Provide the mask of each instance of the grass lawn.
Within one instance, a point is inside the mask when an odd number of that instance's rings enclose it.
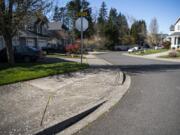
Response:
[[[62,58],[81,58],[81,56],[76,54],[76,55],[73,56],[73,57],[70,55],[63,54],[59,53],[54,53],[56,54],[49,54],[46,56],[51,57],[59,58],[57,57]],[[84,56],[83,58],[85,58]]]
[[[86,64],[81,65],[81,64],[73,62],[59,62],[57,63],[52,63],[48,64],[42,63],[36,63],[22,64],[24,63],[14,65],[13,67],[10,67],[6,64],[1,64],[0,67],[0,85],[3,85],[17,82],[29,80],[45,77],[53,75],[67,73],[76,71],[88,68],[88,65]]]
[[[140,56],[146,55],[159,53],[168,51],[168,49],[161,49],[157,50],[151,49],[147,49],[149,50],[145,50],[144,52],[141,51],[130,53],[136,55],[142,55]]]

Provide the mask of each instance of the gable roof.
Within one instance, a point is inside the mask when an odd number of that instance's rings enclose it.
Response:
[[[58,31],[51,31],[49,34],[50,38],[53,39],[53,38],[60,39],[68,39],[69,38],[69,34],[67,32],[60,30]]]
[[[179,18],[174,25],[176,25],[180,20],[180,16]]]
[[[38,35],[38,38],[47,38],[48,36],[47,35],[37,34],[34,32],[26,30],[20,30],[19,33],[20,38],[21,37],[25,37],[28,38],[26,37],[33,38],[37,38]]]
[[[61,30],[62,30],[62,23],[60,22],[52,22],[48,23],[48,30],[52,31]]]

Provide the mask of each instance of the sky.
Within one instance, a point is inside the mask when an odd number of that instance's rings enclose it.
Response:
[[[147,24],[147,28],[149,28],[149,24],[152,19],[152,18],[156,17],[158,21],[159,27],[159,32],[166,33],[168,34],[170,25],[174,24],[180,16],[180,0],[88,0],[90,3],[93,10],[93,12],[98,12],[102,2],[105,1],[106,4],[108,9],[112,8],[116,8],[118,12],[120,12],[126,15],[126,16],[130,16],[133,17],[138,20],[141,19],[145,20]],[[60,6],[62,6],[66,4],[66,3],[71,0],[57,0],[56,4],[57,4]]]

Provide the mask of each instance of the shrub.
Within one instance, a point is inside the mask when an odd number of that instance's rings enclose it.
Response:
[[[170,41],[166,41],[161,44],[163,45],[165,49],[170,49],[171,43]]]
[[[169,57],[177,57],[177,52],[176,51],[172,51],[169,53]]]
[[[79,51],[80,47],[80,45],[78,44],[70,44],[65,47],[66,52],[71,53],[69,54],[76,53]]]

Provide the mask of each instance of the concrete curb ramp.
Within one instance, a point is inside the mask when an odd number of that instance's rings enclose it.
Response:
[[[101,101],[97,103],[91,107],[74,116],[70,117],[70,118],[59,123],[56,123],[48,128],[42,130],[35,134],[38,135],[51,135],[55,134],[62,135],[71,135],[76,133],[83,128],[97,119],[102,115],[107,112],[115,105],[116,105],[127,91],[128,90],[131,83],[131,81],[130,77],[121,72],[118,72],[117,75],[115,82],[116,80],[122,89],[118,91],[114,91],[109,95],[109,99],[104,101]]]

